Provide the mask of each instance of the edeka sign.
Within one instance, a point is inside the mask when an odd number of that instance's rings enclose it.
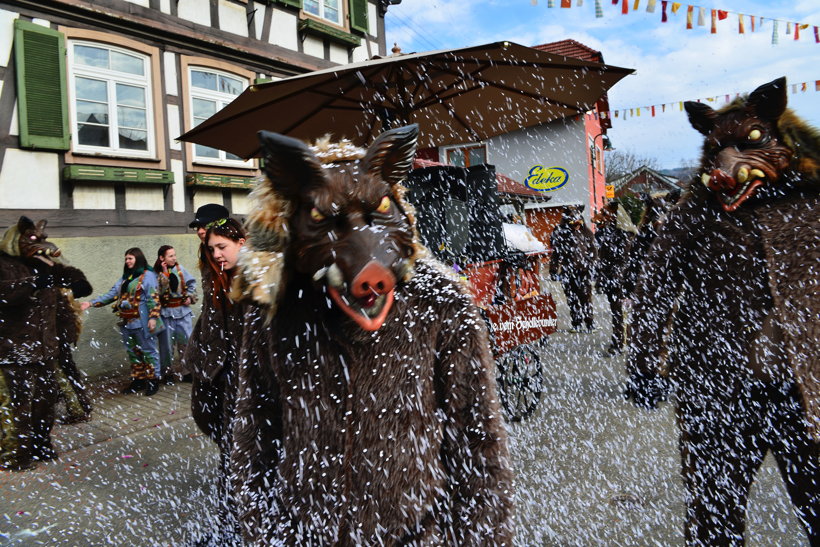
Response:
[[[566,169],[559,167],[552,167],[546,168],[541,165],[535,165],[530,169],[529,174],[525,180],[525,186],[536,191],[553,191],[558,189],[565,185],[569,179],[569,175]]]

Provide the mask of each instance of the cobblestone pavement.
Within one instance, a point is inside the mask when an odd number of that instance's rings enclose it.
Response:
[[[607,358],[602,353],[609,336],[603,298],[596,297],[596,331],[588,334],[566,332],[567,309],[558,291],[559,330],[539,349],[545,372],[545,392],[535,414],[520,424],[509,424],[511,449],[517,476],[518,544],[524,546],[683,545],[684,494],[679,475],[677,431],[671,406],[667,403],[654,412],[635,409],[619,395],[624,377],[624,357]],[[95,411],[89,423],[56,426],[52,435],[61,458],[25,472],[0,472],[0,545],[186,545],[210,528],[215,486],[216,449],[200,433],[190,418],[190,384],[164,385],[154,397],[116,394],[119,385],[109,383],[95,386]],[[806,545],[806,540],[794,517],[774,461],[768,457],[759,475],[750,499],[747,546]]]

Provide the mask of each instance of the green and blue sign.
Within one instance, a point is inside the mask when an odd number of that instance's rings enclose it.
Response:
[[[569,175],[566,169],[554,166],[547,168],[541,165],[535,165],[530,169],[529,174],[525,180],[525,186],[533,190],[545,192],[557,190],[565,185],[569,179]]]

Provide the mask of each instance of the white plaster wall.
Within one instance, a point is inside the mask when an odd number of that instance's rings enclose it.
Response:
[[[253,23],[255,27],[255,35],[257,39],[261,39],[264,22],[266,9],[274,9],[272,6],[268,8],[264,3],[254,2],[254,6],[255,12],[253,20]]]
[[[363,41],[362,45],[358,47],[353,50],[352,58],[352,62],[356,63],[357,62],[361,62],[367,60],[368,58],[367,46],[365,41]]]
[[[59,163],[57,154],[45,152],[34,152],[18,149],[8,148],[5,153],[2,169],[0,173],[0,207],[14,209],[59,209]]]
[[[170,144],[170,148],[173,150],[181,150],[182,148],[181,143],[175,139],[181,135],[180,110],[178,105],[169,105],[167,107],[167,115]]]
[[[13,40],[13,28],[14,20],[18,17],[18,13],[0,9],[0,66],[7,67],[10,57]]]
[[[248,30],[245,7],[224,0],[220,0],[218,6],[220,30],[247,37],[248,35]]]
[[[103,183],[99,184],[82,185],[80,184],[75,185],[73,192],[73,201],[75,209],[102,209],[113,210],[115,207],[115,189],[110,185]]]
[[[185,187],[183,163],[181,160],[177,160],[171,159],[171,170],[174,176],[174,181],[172,189],[173,194],[172,201],[172,206],[174,211],[181,212],[185,212]]]
[[[496,137],[488,140],[488,163],[495,165],[497,172],[506,175],[523,184],[531,168],[535,165],[550,167],[556,166],[566,169],[569,174],[569,180],[566,185],[556,190],[544,193],[550,196],[549,206],[576,204],[586,204],[584,215],[588,214],[589,204],[588,155],[583,121],[566,120],[524,129]]]
[[[348,51],[347,47],[346,47],[332,43],[330,45],[330,60],[337,63],[342,64],[348,64]]]
[[[298,36],[297,27],[298,19],[296,15],[279,9],[275,9],[270,5],[267,9],[273,9],[269,42],[273,44],[281,46],[291,50],[298,51]]]
[[[307,36],[303,44],[303,52],[308,55],[322,59],[324,58],[324,44],[323,40],[312,36]]]
[[[170,14],[171,10],[170,6],[171,4],[171,0],[161,0],[160,3],[160,11],[164,13]]]
[[[179,0],[177,7],[178,17],[196,23],[207,26],[211,26],[210,15],[210,4],[208,0]]]
[[[149,0],[126,0],[126,1],[146,7],[150,7],[150,3]]]
[[[201,206],[210,203],[224,204],[221,190],[215,189],[197,188],[193,197],[193,209],[196,210]]]
[[[163,52],[163,63],[165,83],[165,91],[167,95],[178,95],[177,63],[176,65],[177,55],[170,52]]]
[[[133,210],[164,210],[164,194],[162,186],[148,185],[127,185],[125,195],[126,209]]]
[[[16,99],[13,106],[12,117],[10,123],[9,131],[9,135],[19,135],[19,131],[18,112],[17,103]]]
[[[235,215],[245,215],[250,212],[251,202],[248,198],[249,192],[245,190],[233,190],[231,195],[232,203],[232,213]]]
[[[368,31],[370,35],[376,36],[378,35],[377,14],[377,8],[375,4],[368,2]]]

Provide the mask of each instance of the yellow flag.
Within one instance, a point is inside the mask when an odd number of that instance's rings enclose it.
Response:
[[[673,14],[676,14],[680,7],[681,7],[681,3],[675,2],[674,1],[671,5],[671,10]]]

